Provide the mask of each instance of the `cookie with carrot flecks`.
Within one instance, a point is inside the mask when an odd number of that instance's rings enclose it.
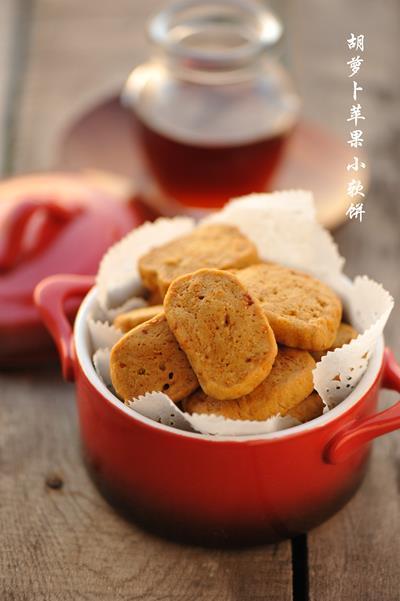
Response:
[[[168,323],[180,346],[185,353],[204,391],[217,399],[233,399],[251,391],[265,379],[271,370],[277,351],[277,347],[274,335],[263,310],[260,305],[248,292],[235,275],[225,271],[210,269],[202,269],[193,273],[182,276],[172,283],[164,300],[164,309]]]
[[[142,307],[123,313],[119,315],[115,318],[113,323],[115,327],[125,333],[129,331],[138,325],[147,321],[155,317],[163,312],[163,305],[151,305],[153,306]]]
[[[329,351],[333,351],[338,348],[340,348],[344,345],[349,343],[353,339],[358,336],[358,332],[350,325],[344,322],[339,325],[335,339],[333,343],[330,348],[323,352],[321,351],[314,351],[311,353],[316,361],[320,361],[323,356]]]
[[[233,268],[244,268],[259,261],[256,246],[234,226],[223,224],[211,224],[198,227],[189,234],[175,239],[158,247],[152,249],[140,258],[138,266],[144,286],[152,291],[159,291],[162,299],[172,281],[180,276],[197,270],[201,268],[214,268],[223,270]]]
[[[303,349],[311,351],[323,351],[330,348],[334,341],[342,318],[342,305],[339,298],[331,288],[324,283],[305,273],[279,265],[270,263],[264,263],[248,267],[238,272],[237,276],[249,292],[253,296],[260,302],[268,318],[278,343],[294,348]]]
[[[298,404],[289,410],[287,414],[296,419],[301,423],[305,423],[320,416],[323,412],[324,404],[321,398],[318,393],[314,391],[306,398]]]
[[[137,326],[122,337],[113,347],[111,351],[110,363],[111,381],[116,392],[123,400],[127,401],[149,392],[158,391],[165,392],[173,401],[179,401],[195,390],[198,386],[198,381],[184,353],[180,348],[168,325],[164,314],[161,314],[150,320]]]
[[[313,390],[313,379],[312,372],[315,366],[315,362],[311,355],[306,351],[280,347],[271,371],[267,378],[250,393],[234,400],[220,400],[212,397],[199,389],[183,401],[184,410],[190,413],[222,415],[226,418],[240,420],[255,420],[262,421],[277,415],[285,416],[309,396]]]

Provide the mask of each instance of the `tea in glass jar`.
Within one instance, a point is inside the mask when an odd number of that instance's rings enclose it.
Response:
[[[211,209],[220,207],[232,197],[265,190],[282,158],[285,144],[297,120],[299,101],[286,71],[268,52],[280,39],[282,28],[276,16],[258,4],[247,1],[229,0],[211,3],[194,0],[173,5],[150,21],[149,34],[158,51],[154,59],[138,67],[131,73],[124,90],[123,101],[131,110],[133,134],[139,143],[144,165],[158,190],[158,199],[163,198],[162,205],[173,207],[172,212],[183,212],[187,209]],[[153,205],[155,198],[147,198]]]

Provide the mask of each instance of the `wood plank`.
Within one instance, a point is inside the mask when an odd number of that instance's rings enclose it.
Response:
[[[310,601],[353,601],[359,599],[365,601],[397,601],[399,597],[400,581],[398,562],[400,554],[400,546],[398,533],[400,528],[399,495],[399,455],[398,433],[384,437],[375,444],[375,450],[368,475],[362,487],[355,497],[344,510],[308,536]]]
[[[12,0],[3,0],[0,4],[0,175],[4,174],[10,169],[9,160],[13,141],[14,109],[18,99],[21,80],[19,71],[26,45],[17,43],[18,36],[25,31],[24,20],[22,15],[20,2]]]
[[[6,166],[7,138],[7,133],[9,117],[9,106],[11,82],[12,44],[12,32],[14,28],[15,17],[12,0],[8,0],[0,3],[0,173],[3,174]]]
[[[65,126],[86,107],[91,105],[98,99],[120,88],[133,67],[144,60],[148,55],[145,31],[145,23],[148,16],[159,4],[159,0],[149,0],[145,3],[123,0],[98,2],[91,0],[87,2],[61,0],[56,3],[39,1],[35,6],[35,17],[32,23],[31,43],[29,57],[29,69],[25,81],[16,147],[16,171],[41,170],[54,165],[58,139]]]
[[[311,29],[306,15],[312,14],[318,26],[312,28],[312,43],[303,46],[296,59],[302,63],[303,86],[308,107],[322,121],[328,122],[343,130],[344,144],[349,127],[345,120],[352,102],[346,67],[345,39],[351,31],[366,34],[365,64],[359,80],[364,88],[362,104],[368,117],[364,127],[367,151],[373,174],[372,186],[366,202],[366,215],[362,224],[348,221],[336,234],[341,252],[347,258],[346,271],[351,275],[367,273],[385,285],[396,299],[400,299],[400,280],[396,277],[399,253],[399,226],[398,191],[400,183],[397,146],[395,142],[400,94],[400,87],[397,75],[400,46],[399,9],[398,3],[388,1],[383,12],[373,3],[366,8],[361,2],[348,3],[343,0],[322,6],[315,0],[308,0],[307,7],[298,7],[296,26],[297,36],[301,38]],[[357,496],[344,510],[328,522],[308,535],[309,601],[351,601],[355,599],[393,601],[399,599],[400,577],[398,566],[400,550],[399,530],[400,526],[399,493],[399,468],[400,446],[398,434],[394,433],[377,440],[368,476]],[[400,323],[398,306],[394,311],[386,330],[386,340],[400,358]],[[394,394],[384,394],[381,406],[397,400]]]
[[[19,601],[30,599],[114,601],[133,599],[150,601],[159,599],[211,601],[257,600],[290,601],[291,593],[290,544],[235,551],[210,550],[175,544],[149,535],[126,521],[110,508],[93,486],[81,462],[72,385],[63,384],[57,372],[49,373],[0,375],[2,394],[0,420],[1,473],[0,484],[0,522],[2,526],[2,544],[0,554],[0,599]],[[51,489],[47,483],[55,482],[57,477],[63,481],[62,489]]]

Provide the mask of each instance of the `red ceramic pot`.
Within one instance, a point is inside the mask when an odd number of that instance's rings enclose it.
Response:
[[[308,423],[284,431],[256,436],[207,438],[200,434],[183,432],[155,422],[132,411],[114,397],[99,381],[92,364],[87,319],[96,298],[96,288],[91,289],[78,311],[73,335],[63,309],[64,302],[72,295],[87,292],[93,283],[92,278],[73,276],[54,276],[43,281],[36,289],[36,301],[45,322],[57,343],[65,377],[75,380],[81,433],[85,456],[92,475],[109,497],[118,502],[142,523],[175,537],[184,537],[204,543],[274,541],[304,532],[325,520],[343,506],[359,487],[365,473],[372,439],[400,427],[400,403],[376,414],[378,394],[381,387],[400,391],[400,369],[389,350],[384,350],[383,338],[378,344],[365,375],[346,400],[328,413]]]

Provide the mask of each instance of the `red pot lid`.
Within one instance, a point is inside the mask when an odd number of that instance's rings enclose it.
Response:
[[[0,365],[15,365],[28,362],[33,358],[38,360],[42,354],[47,355],[50,343],[32,299],[33,291],[37,283],[45,277],[56,273],[95,274],[101,259],[107,249],[129,231],[151,216],[137,203],[122,201],[83,176],[63,174],[40,174],[11,179],[0,183]]]

